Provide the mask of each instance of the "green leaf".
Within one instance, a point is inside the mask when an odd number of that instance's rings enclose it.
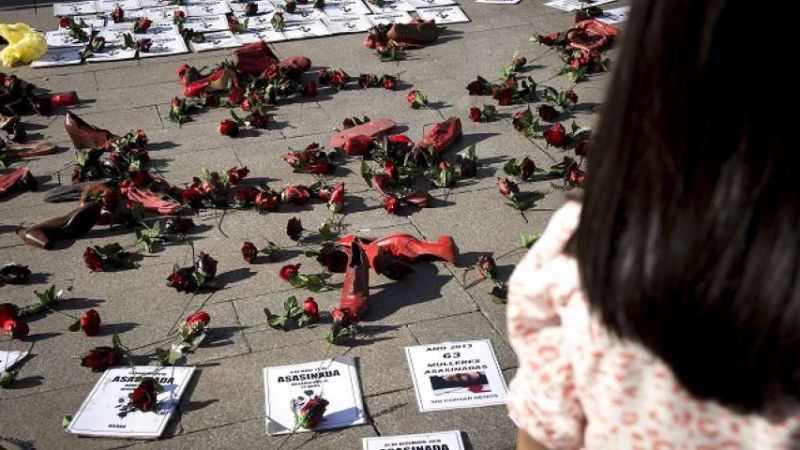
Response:
[[[507,300],[507,293],[508,295],[506,284],[500,283],[495,285],[492,289],[490,293],[493,296],[492,301],[496,304],[506,304]]]
[[[325,222],[318,230],[318,231],[324,240],[329,241],[336,239],[334,234],[331,230],[329,222]]]
[[[64,415],[62,419],[62,427],[66,429],[70,424],[73,418],[73,416],[71,415]]]
[[[365,161],[362,160],[360,168],[360,171],[362,176],[370,188],[372,188],[372,173],[370,168]]]
[[[80,321],[81,320],[77,320],[69,326],[68,329],[71,332],[76,332],[81,330]]]
[[[272,313],[268,308],[264,308],[264,312],[266,317],[266,322],[269,327],[279,330],[284,330],[285,319],[281,316]]]
[[[516,158],[512,158],[503,166],[503,170],[507,175],[512,176],[519,176],[519,165],[517,162]]]

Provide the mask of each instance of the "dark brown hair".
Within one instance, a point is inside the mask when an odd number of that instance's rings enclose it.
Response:
[[[800,397],[800,175],[800,151],[789,140],[793,115],[787,111],[796,88],[781,89],[780,62],[795,51],[785,24],[763,5],[733,0],[635,0],[622,40],[623,45],[588,161],[588,179],[574,248],[591,307],[617,336],[641,343],[668,364],[681,384],[697,398],[714,400],[741,411],[759,411],[775,397]]]

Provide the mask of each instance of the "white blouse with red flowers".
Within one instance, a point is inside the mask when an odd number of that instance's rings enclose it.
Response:
[[[800,417],[796,408],[773,407],[767,415],[740,415],[714,403],[695,400],[677,382],[668,367],[639,344],[621,341],[612,337],[589,311],[585,295],[581,288],[576,260],[564,252],[564,247],[578,225],[581,206],[576,202],[568,202],[554,215],[542,236],[516,268],[509,282],[508,331],[511,343],[519,359],[519,368],[510,386],[508,405],[510,416],[516,425],[549,449],[644,449],[648,450],[775,449],[800,448]]]

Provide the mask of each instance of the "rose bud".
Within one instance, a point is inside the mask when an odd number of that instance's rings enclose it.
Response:
[[[240,105],[243,111],[250,111],[252,108],[252,104],[250,99],[248,97],[241,102],[241,105]]]
[[[258,4],[256,3],[250,3],[246,5],[244,10],[245,16],[253,16],[257,15],[258,11]]]
[[[58,19],[59,27],[62,28],[69,28],[70,24],[70,18],[68,17],[61,17]]]
[[[328,208],[331,212],[335,213],[339,213],[343,209],[345,200],[345,183],[338,183],[331,194],[330,198],[328,201]]]
[[[236,185],[240,183],[242,179],[244,179],[250,172],[246,165],[242,167],[233,167],[228,169],[227,172],[228,180],[232,185]]]
[[[433,198],[428,192],[419,190],[415,190],[403,197],[402,200],[407,203],[422,208],[429,206],[433,199]]]
[[[113,11],[112,10],[111,16],[114,22],[115,23],[119,23],[123,22],[124,18],[124,12],[121,6],[117,5]]]
[[[341,89],[347,81],[348,77],[346,73],[341,70],[335,70],[331,76],[329,82],[332,87],[336,89]]]
[[[522,56],[514,56],[512,59],[512,64],[513,68],[515,71],[519,71],[524,67],[527,62],[526,58]]]
[[[328,69],[320,69],[318,73],[318,80],[320,85],[326,85],[330,83],[331,79],[331,74],[326,70]]]
[[[504,177],[503,178],[497,177],[497,183],[498,189],[501,194],[506,197],[512,197],[516,194],[519,193],[519,189],[516,183],[513,182]]]
[[[195,290],[197,287],[192,276],[194,270],[193,266],[188,268],[184,268],[172,273],[167,279],[168,283],[167,285],[174,288],[179,292],[189,292]]]
[[[571,184],[577,186],[582,186],[585,182],[586,177],[586,173],[578,167],[577,163],[573,162],[567,170],[566,176],[566,180]]]
[[[543,133],[546,143],[555,147],[561,147],[565,145],[566,141],[566,132],[564,127],[559,123],[554,123],[548,130]]]
[[[356,126],[356,124],[352,117],[346,117],[343,121],[343,127],[344,129],[348,129]]]
[[[344,322],[347,318],[347,314],[342,310],[337,308],[332,311],[331,314],[332,319],[336,322]]]
[[[121,359],[118,349],[105,346],[101,346],[87,351],[81,359],[81,366],[90,368],[93,372],[101,372],[106,370],[106,369],[119,363]]]
[[[382,170],[384,175],[388,178],[393,180],[397,180],[399,176],[398,170],[394,162],[390,159],[386,159],[383,163]]]
[[[79,322],[81,330],[85,333],[86,336],[95,336],[98,334],[101,322],[101,319],[99,314],[95,309],[91,309],[85,312],[81,317]]]
[[[166,230],[171,233],[181,234],[185,234],[192,229],[195,225],[192,219],[180,217],[168,219],[165,225]]]
[[[300,206],[306,204],[310,197],[310,193],[305,187],[297,185],[290,185],[285,188],[281,193],[281,199],[283,202],[290,203]]]
[[[522,180],[528,181],[534,174],[536,170],[536,167],[534,162],[526,156],[522,160],[519,164],[519,178]]]
[[[6,319],[4,323],[2,324],[3,332],[12,339],[18,339],[23,340],[29,333],[29,326],[24,322],[20,319],[10,318],[11,319]]]
[[[16,305],[9,303],[0,304],[0,328],[4,324],[6,320],[16,318],[18,314],[18,309]]]
[[[567,90],[564,94],[564,98],[574,104],[578,102],[578,97],[576,93],[572,90]]]
[[[294,217],[289,219],[287,223],[286,232],[290,239],[294,241],[299,241],[304,230],[300,219]]]
[[[476,268],[480,277],[484,279],[487,278],[494,280],[497,278],[498,271],[497,266],[494,260],[491,256],[487,255],[481,255],[478,259],[477,263]]]
[[[182,10],[175,10],[173,16],[173,23],[177,24],[181,24],[185,21],[186,15],[184,11]]]
[[[589,139],[583,139],[576,145],[574,150],[576,155],[579,156],[586,156],[588,152],[589,143]]]
[[[342,150],[345,155],[350,156],[363,156],[369,153],[369,148],[372,141],[371,137],[364,135],[357,135],[350,137],[346,140]]]
[[[324,414],[329,402],[320,396],[314,396],[302,406],[297,414],[297,426],[307,429],[315,429],[322,421]]]
[[[411,90],[407,95],[407,100],[410,106],[414,109],[418,109],[427,106],[428,102],[426,97],[421,91],[415,90]]]
[[[382,85],[384,89],[389,90],[394,90],[396,83],[397,79],[395,77],[388,75],[384,75],[382,81]]]
[[[209,255],[201,251],[197,260],[195,266],[198,271],[207,279],[212,279],[215,277],[217,270],[217,261],[215,260]]]
[[[269,122],[269,118],[267,114],[262,114],[259,110],[255,110],[249,115],[249,119],[251,126],[262,129],[267,127]]]
[[[319,318],[319,308],[313,297],[308,297],[303,303],[303,308],[304,312],[308,315],[312,323],[318,322]]]
[[[469,116],[470,120],[474,122],[480,122],[481,120],[482,114],[480,109],[476,107],[471,107],[470,109]]]
[[[137,47],[140,52],[149,52],[152,45],[152,40],[150,39],[142,39],[137,42]]]
[[[273,192],[268,192],[259,192],[256,196],[254,202],[257,208],[261,211],[273,211],[277,210],[280,200],[279,196]]]
[[[203,194],[198,188],[192,187],[186,189],[181,192],[181,198],[183,202],[189,204],[191,207],[196,209],[202,206]]]
[[[527,119],[526,114],[528,110],[518,111],[512,115],[512,124],[516,131],[521,131],[525,127],[525,123]]]
[[[229,91],[227,98],[229,105],[240,105],[244,99],[244,91],[240,88],[234,88]]]
[[[11,284],[22,284],[28,281],[31,271],[27,268],[29,267],[16,264],[8,264],[0,268],[0,283]],[[2,305],[0,305],[0,319],[2,319]]]
[[[386,212],[393,215],[396,214],[398,209],[400,205],[400,201],[397,197],[392,195],[393,196],[386,197],[384,201],[384,208]]]
[[[285,281],[289,281],[293,278],[298,275],[301,264],[289,264],[282,267],[279,272],[279,276]]]
[[[252,186],[240,187],[242,188],[237,189],[234,195],[234,200],[237,205],[241,206],[248,205],[255,200],[256,195],[258,194],[258,190]]]
[[[470,95],[484,95],[486,92],[486,87],[489,83],[483,78],[479,76],[473,81],[468,84],[467,89]]]
[[[315,82],[311,81],[308,81],[304,86],[303,92],[303,96],[308,97],[315,97],[317,94],[317,86]]]
[[[558,111],[550,105],[540,105],[538,108],[538,114],[541,119],[547,122],[554,122],[558,115]]]
[[[514,93],[514,89],[510,87],[505,87],[496,90],[493,94],[493,98],[497,100],[500,106],[506,106],[512,104],[513,100]]]
[[[141,17],[134,23],[134,33],[145,33],[149,29],[152,24],[152,21],[146,17]]]
[[[252,242],[246,241],[243,245],[241,249],[242,254],[244,259],[248,264],[252,264],[257,256],[258,250]]]
[[[103,272],[104,270],[102,257],[100,255],[94,248],[87,247],[85,251],[83,256],[86,267],[93,272]]]
[[[360,88],[365,89],[373,86],[377,84],[378,80],[377,81],[377,76],[370,74],[362,74],[359,76],[358,83]]]
[[[461,178],[472,178],[477,176],[477,164],[474,160],[467,158],[462,158],[459,162],[459,173]]]
[[[220,123],[219,130],[220,134],[233,137],[239,135],[239,124],[235,121],[229,119],[225,119]]]
[[[348,255],[343,251],[328,247],[324,247],[318,254],[317,261],[327,269],[330,273],[344,273],[348,262]]]
[[[210,315],[206,312],[201,310],[187,317],[181,331],[182,337],[185,341],[203,332],[210,322]]]
[[[153,378],[144,378],[131,394],[129,394],[130,402],[135,408],[140,410],[143,412],[148,412],[155,409],[157,402],[158,385]]]

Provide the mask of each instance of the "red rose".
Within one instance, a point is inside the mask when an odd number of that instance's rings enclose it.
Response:
[[[113,366],[119,363],[121,359],[118,349],[105,346],[101,346],[87,351],[81,359],[81,366],[88,367],[95,372],[101,372],[107,369],[108,367]]]
[[[573,162],[569,167],[566,174],[566,178],[569,183],[577,186],[581,186],[585,183],[586,177],[586,173],[578,167],[578,164]]]
[[[297,185],[290,185],[283,190],[281,194],[281,198],[284,202],[293,204],[298,205],[303,205],[307,203],[310,197],[310,194],[307,188]]]
[[[488,82],[482,77],[478,76],[476,80],[473,81],[468,84],[467,89],[470,95],[482,95],[486,94],[487,90]]]
[[[376,75],[368,74],[360,74],[358,81],[359,85],[362,89],[366,89],[378,84],[378,80]]]
[[[90,271],[95,272],[104,272],[103,261],[99,253],[93,248],[87,247],[85,251],[83,256],[85,264]]]
[[[339,309],[335,309],[331,312],[331,316],[334,321],[338,321],[341,322],[345,320],[347,316],[345,312],[343,310]]]
[[[181,197],[184,202],[190,205],[194,208],[196,208],[200,206],[203,195],[199,189],[195,187],[191,187],[186,189],[181,192]]]
[[[263,114],[258,110],[254,110],[248,117],[251,126],[258,128],[266,128],[269,122],[269,117],[267,114]]]
[[[427,106],[428,102],[427,98],[421,91],[415,90],[411,90],[407,95],[407,100],[410,106],[414,109],[418,109]]]
[[[258,193],[257,189],[251,186],[242,187],[237,189],[234,195],[234,201],[239,205],[246,205],[254,201]]]
[[[504,87],[496,90],[493,94],[493,98],[497,100],[499,105],[506,106],[512,104],[513,100],[514,92],[512,88],[508,87]]]
[[[586,156],[588,152],[589,143],[589,139],[582,139],[576,146],[574,150],[576,155],[579,156]]]
[[[547,144],[556,147],[561,147],[565,145],[566,141],[566,132],[564,127],[559,123],[554,123],[548,130],[543,133],[544,139],[546,140]]]
[[[329,197],[328,203],[328,207],[331,212],[336,213],[340,212],[344,206],[345,200],[345,183],[338,183]]]
[[[228,103],[231,105],[240,105],[244,99],[244,91],[240,88],[232,88],[228,94]]]
[[[525,127],[525,123],[527,119],[527,114],[529,110],[525,110],[516,112],[512,116],[512,124],[516,131],[521,131]]]
[[[279,272],[279,276],[285,281],[289,281],[293,278],[298,275],[301,264],[297,264],[293,265],[289,264],[282,267]]]
[[[312,323],[318,322],[319,318],[319,308],[313,297],[308,297],[303,303],[303,309],[306,314],[310,317]]]
[[[433,198],[428,192],[419,190],[415,190],[403,197],[402,200],[407,203],[414,205],[421,208],[427,207],[433,200]]]
[[[29,326],[25,322],[20,319],[14,318],[9,318],[2,324],[3,332],[12,339],[18,339],[23,340],[29,333]]]
[[[386,197],[384,201],[384,209],[390,214],[396,214],[400,204],[400,201],[397,197],[392,195],[393,196]]]
[[[516,194],[519,193],[519,189],[516,183],[513,182],[504,177],[502,178],[498,177],[497,182],[498,189],[501,194],[506,197],[511,197]]]
[[[134,25],[134,33],[145,33],[149,28],[152,24],[152,21],[146,17],[140,17]]]
[[[203,331],[207,326],[210,322],[210,315],[206,312],[201,310],[189,316],[185,321],[185,336],[191,336],[199,333]]]
[[[212,279],[215,277],[217,270],[217,261],[207,254],[201,251],[195,264],[196,269],[207,279]]]
[[[0,328],[4,324],[6,320],[16,318],[18,313],[18,308],[13,304],[9,303],[0,304]]]
[[[112,10],[111,16],[114,23],[118,23],[123,22],[124,18],[124,12],[121,6],[117,5],[113,11]]]
[[[316,160],[305,167],[305,171],[311,174],[315,174],[319,175],[326,174],[332,172],[333,167],[329,164],[327,160],[323,158]]]
[[[573,103],[577,103],[578,99],[578,97],[576,93],[572,90],[569,90],[564,93],[564,97],[568,100]]]
[[[299,241],[300,238],[304,229],[302,226],[301,220],[296,217],[294,217],[288,220],[286,230],[287,234],[291,240],[295,241]]]
[[[250,111],[252,108],[251,100],[248,98],[242,101],[241,105],[240,105],[243,111]]]
[[[343,87],[347,80],[347,76],[346,73],[340,70],[336,70],[331,74],[329,83],[333,88],[339,89]]]
[[[250,3],[245,6],[245,8],[244,12],[246,16],[255,16],[258,12],[258,4],[256,3]]]
[[[129,394],[131,404],[136,408],[144,412],[150,411],[154,409],[157,403],[158,386],[153,378],[144,378],[131,394]]]
[[[250,172],[246,165],[243,167],[233,167],[228,169],[227,174],[229,182],[234,185],[239,184]]]
[[[99,314],[95,309],[91,309],[85,312],[80,319],[80,328],[84,332],[86,336],[95,336],[98,334],[101,322],[101,319]]]
[[[233,120],[227,119],[220,122],[219,130],[220,134],[233,137],[238,135],[239,131],[239,124]]]
[[[547,122],[553,122],[558,115],[558,111],[550,105],[540,105],[538,108],[538,113],[541,119]]]
[[[316,396],[312,398],[302,406],[297,415],[297,425],[306,429],[312,429],[318,426],[322,420],[327,406],[329,402],[320,396]]]
[[[257,194],[254,201],[257,208],[261,211],[273,211],[277,210],[280,200],[279,196],[273,192],[264,191]]]
[[[169,287],[173,287],[179,292],[190,292],[196,289],[197,287],[193,278],[194,269],[192,266],[187,268],[183,268],[171,274],[167,279]]]
[[[342,149],[345,155],[350,156],[363,156],[369,153],[369,148],[372,141],[371,137],[363,135],[355,135],[357,136],[352,136],[347,139]]]
[[[481,121],[482,113],[480,109],[476,107],[471,107],[470,109],[469,116],[470,120],[474,122],[479,122]]]
[[[168,232],[180,234],[185,234],[192,229],[195,225],[192,219],[188,218],[179,217],[175,217],[170,219],[166,222],[165,227]]]
[[[70,25],[70,18],[68,17],[60,17],[58,21],[60,29],[61,28],[68,28]]]
[[[244,259],[247,263],[252,264],[257,256],[258,250],[252,242],[246,241],[243,245],[241,249],[242,254]]]
[[[325,267],[329,272],[336,273],[344,273],[348,262],[348,255],[343,251],[331,248],[325,249],[324,247],[317,256],[317,261]]]
[[[488,278],[492,280],[497,279],[497,271],[498,271],[496,263],[492,257],[488,255],[481,255],[478,259],[477,265],[476,267],[479,275],[483,278]]]
[[[467,158],[462,158],[459,162],[459,173],[461,178],[472,178],[477,176],[477,164],[474,160]]]
[[[278,77],[279,73],[277,65],[273,64],[269,66],[262,72],[261,77],[270,80],[272,80]]]
[[[175,10],[174,13],[174,18],[182,19],[185,18],[185,12],[182,10]]]
[[[536,167],[534,162],[526,156],[522,160],[519,165],[519,178],[522,180],[528,181],[534,174],[536,170]]]
[[[396,85],[396,78],[388,75],[384,75],[382,81],[383,88],[387,90],[394,90],[394,89]]]
[[[387,158],[383,163],[383,168],[382,166],[383,173],[387,178],[395,180],[399,178],[399,173],[397,168],[393,161]]]
[[[315,82],[311,81],[310,81],[305,84],[303,92],[303,96],[308,97],[313,97],[317,95],[317,86]]]

